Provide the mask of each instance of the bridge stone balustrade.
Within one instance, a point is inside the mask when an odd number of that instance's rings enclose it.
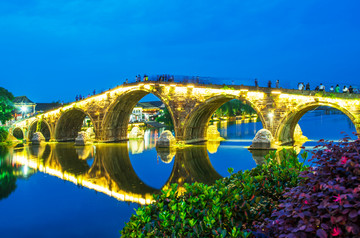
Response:
[[[264,128],[269,130],[273,135],[277,144],[285,144],[292,143],[295,127],[301,117],[307,112],[319,106],[327,106],[335,108],[346,114],[355,125],[357,132],[360,132],[360,99],[359,95],[335,93],[317,93],[313,91],[305,91],[256,87],[235,85],[230,88],[219,85],[201,85],[161,82],[143,82],[123,85],[100,94],[62,107],[13,124],[11,132],[18,128],[24,132],[25,138],[30,138],[40,122],[40,127],[46,139],[54,141],[74,141],[85,117],[88,116],[94,125],[95,137],[98,142],[113,142],[127,140],[128,136],[128,124],[131,112],[140,99],[146,95],[151,93],[159,98],[168,109],[172,117],[175,130],[175,136],[178,142],[193,143],[206,141],[206,133],[209,120],[212,114],[223,104],[233,99],[237,99],[247,103],[256,111]]]

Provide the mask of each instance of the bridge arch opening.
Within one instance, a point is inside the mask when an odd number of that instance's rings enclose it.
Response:
[[[350,136],[354,133],[359,133],[359,128],[356,128],[355,119],[354,115],[345,109],[337,105],[318,103],[314,103],[301,106],[295,112],[291,113],[282,120],[276,134],[275,138],[283,145],[293,144],[298,141],[309,139],[317,141],[321,139],[330,140],[335,140],[342,139],[346,134]],[[345,132],[345,134],[341,134],[341,132]]]
[[[158,121],[162,122],[166,126],[174,125],[174,118],[171,109],[165,100],[158,94],[145,89],[135,89],[120,95],[107,111],[104,117],[102,129],[103,128],[102,138],[104,141],[111,142],[125,141],[129,139],[130,130],[129,123],[136,125],[136,123],[144,124],[152,126],[161,126]],[[157,97],[158,101],[153,101],[145,102],[144,96],[151,94],[153,97],[149,97],[145,100],[153,100]]]
[[[32,138],[34,133],[38,131],[42,133],[45,138],[45,141],[49,141],[51,138],[51,132],[49,124],[44,120],[35,120],[30,126],[29,128],[29,132],[28,136],[29,142]]]
[[[20,140],[24,139],[25,135],[24,137],[24,133],[22,129],[18,127],[13,130],[13,135],[16,139]]]
[[[96,129],[92,119],[90,115],[86,112],[77,108],[73,108],[69,110],[64,112],[63,112],[58,121],[56,125],[55,132],[55,139],[60,142],[71,141],[75,141],[75,139],[78,135],[78,132],[83,131],[87,131],[89,136],[92,137],[92,136],[96,137]]]
[[[220,116],[231,117],[235,118],[244,116],[248,117],[249,115],[251,118],[251,113],[257,116],[259,121],[261,122],[263,127],[265,125],[265,121],[259,109],[249,101],[245,98],[238,98],[232,95],[220,95],[209,99],[194,109],[192,113],[187,117],[184,128],[184,139],[186,143],[195,143],[205,141],[207,141],[207,131],[210,120],[215,118],[220,121],[223,119],[216,115],[223,105],[229,104],[229,107],[225,107],[225,111],[220,112]],[[246,113],[245,107],[248,111]]]

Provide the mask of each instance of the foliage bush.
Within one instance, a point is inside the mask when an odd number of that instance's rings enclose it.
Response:
[[[8,136],[8,132],[4,127],[0,127],[0,142],[5,142]]]
[[[158,122],[163,123],[167,126],[171,128],[175,127],[173,125],[173,123],[172,118],[170,113],[168,109],[165,107],[162,114],[155,119]]]
[[[299,162],[295,151],[284,152],[283,158],[279,160],[275,152],[268,155],[267,163],[258,166],[251,170],[234,173],[229,177],[218,180],[213,186],[196,183],[191,185],[185,184],[186,193],[178,194],[177,185],[173,184],[170,189],[154,196],[156,202],[150,205],[139,208],[121,232],[124,237],[194,237],[254,237],[250,230],[256,222],[260,222],[269,216],[276,206],[278,200],[282,198],[284,188],[297,186],[299,181],[299,173],[305,169],[304,164]],[[307,154],[303,154],[304,159]],[[228,169],[231,174],[232,169]]]
[[[270,237],[360,237],[360,153],[360,139],[353,142],[349,142],[345,140],[341,143],[327,142],[322,145],[323,147],[315,152],[312,159],[316,166],[300,173],[303,179],[298,187],[293,188],[284,195],[285,198],[279,206],[278,210],[273,213],[272,219],[268,221],[267,227]]]
[[[220,107],[215,111],[216,116],[218,117],[225,116],[229,116],[231,117],[239,115],[248,114],[256,114],[256,111],[251,107],[252,106],[245,103],[247,102],[242,102],[236,99],[227,102]]]

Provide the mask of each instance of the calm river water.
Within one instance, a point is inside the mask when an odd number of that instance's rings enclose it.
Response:
[[[7,172],[16,175],[12,181],[0,181],[0,237],[119,237],[119,232],[139,205],[151,202],[152,194],[174,182],[181,184],[197,181],[210,184],[217,179],[228,175],[227,168],[232,167],[235,171],[249,169],[256,166],[253,156],[247,149],[256,132],[263,127],[260,122],[222,122],[217,123],[220,132],[225,141],[181,149],[177,151],[162,150],[158,152],[155,148],[156,139],[159,135],[159,131],[155,130],[146,131],[144,140],[134,140],[121,144],[105,144],[81,147],[76,147],[71,143],[50,143],[40,146],[27,146],[19,148],[0,148],[0,176]],[[342,131],[350,135],[356,129],[344,114],[328,114],[323,110],[316,110],[305,115],[299,122],[304,135],[311,139],[304,144],[310,149],[320,139],[340,140],[343,136]]]

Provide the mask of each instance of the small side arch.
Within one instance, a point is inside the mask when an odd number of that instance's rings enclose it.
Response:
[[[46,120],[42,119],[36,119],[31,122],[28,128],[28,139],[30,142],[32,138],[34,133],[38,130],[42,133],[45,138],[45,141],[49,141],[51,139],[52,133],[51,127],[49,123]]]
[[[12,134],[16,139],[21,140],[25,138],[25,134],[23,130],[19,127],[15,127],[12,131]]]
[[[219,95],[210,98],[193,109],[191,113],[187,117],[185,120],[184,131],[184,139],[186,143],[194,143],[203,141],[207,141],[206,135],[209,121],[214,112],[222,105],[227,102],[231,100],[236,99],[242,101],[244,101],[254,109],[258,115],[261,122],[264,127],[266,125],[265,120],[261,112],[257,106],[253,103],[244,97],[237,97],[233,95]]]
[[[288,113],[281,121],[275,133],[275,137],[277,141],[278,141],[283,145],[290,144],[294,142],[294,134],[295,128],[302,116],[308,112],[315,109],[320,106],[327,106],[338,110],[344,113],[354,124],[357,130],[359,129],[356,125],[356,117],[349,111],[345,108],[333,103],[323,102],[313,102],[299,105],[294,111]]]

